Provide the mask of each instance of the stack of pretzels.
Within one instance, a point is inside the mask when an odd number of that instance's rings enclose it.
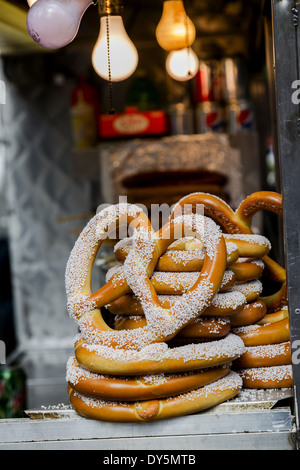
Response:
[[[271,243],[264,237],[251,232],[252,217],[258,210],[265,209],[281,213],[281,196],[275,193],[263,192],[250,195],[235,212],[218,197],[202,193],[192,194],[182,199],[174,206],[169,222],[155,233],[149,220],[139,206],[124,204],[111,206],[98,213],[84,229],[71,252],[66,271],[66,285],[69,313],[77,323],[80,331],[75,340],[75,355],[68,360],[67,369],[70,401],[75,410],[83,416],[107,421],[132,422],[150,421],[199,412],[235,397],[243,386],[265,388],[271,383],[259,378],[265,368],[290,367],[290,362],[285,365],[248,361],[262,344],[270,348],[274,342],[289,346],[289,332],[286,305],[285,271],[267,257]],[[92,269],[99,247],[111,231],[120,229],[123,224],[130,228],[131,235],[115,244],[116,266],[107,273],[107,283],[96,292],[91,292]],[[262,297],[263,286],[260,279],[265,268],[274,279],[282,281],[280,292],[268,297]],[[286,382],[279,382],[274,379],[278,374],[273,370],[273,387],[292,386],[291,372],[285,374]],[[114,318],[114,327],[109,326],[102,317],[101,308],[105,306]],[[250,342],[252,337],[269,338],[269,343]],[[254,380],[251,376],[253,368],[258,370]],[[186,204],[194,210],[185,214]],[[271,337],[269,330],[280,332]]]

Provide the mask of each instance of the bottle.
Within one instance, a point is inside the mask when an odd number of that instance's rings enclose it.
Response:
[[[94,87],[87,83],[83,77],[80,77],[78,85],[76,86],[71,95],[71,114],[74,144],[76,149],[94,147],[98,141],[98,119],[100,111],[99,106],[99,100],[97,91]]]

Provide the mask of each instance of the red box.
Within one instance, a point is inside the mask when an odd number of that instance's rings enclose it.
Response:
[[[124,113],[119,113],[111,115],[101,115],[99,119],[99,128],[100,136],[104,138],[129,137],[144,135],[161,135],[167,133],[167,117],[164,111],[157,110],[159,111],[140,112],[131,108]]]

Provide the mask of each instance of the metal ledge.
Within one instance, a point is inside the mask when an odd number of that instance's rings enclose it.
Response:
[[[0,450],[11,449],[66,449],[131,450],[170,450],[233,449],[296,450],[296,433],[293,416],[288,401],[293,396],[292,389],[272,390],[244,391],[236,398],[198,414],[149,423],[117,423],[103,422],[82,418],[68,406],[49,407],[36,410],[28,410],[25,418],[20,419],[0,420]]]

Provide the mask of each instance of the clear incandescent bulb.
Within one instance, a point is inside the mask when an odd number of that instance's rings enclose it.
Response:
[[[104,16],[100,18],[100,29],[99,36],[92,52],[92,63],[95,70],[98,75],[107,80],[109,80],[109,75],[108,60],[110,61],[111,81],[120,81],[129,77],[136,69],[138,62],[138,54],[134,45],[128,36],[123,23],[122,17],[118,15],[114,16]],[[109,23],[109,50],[108,52],[107,35],[107,19]]]
[[[29,6],[30,7],[39,0],[27,0],[27,2]]]
[[[92,0],[38,0],[30,7],[27,17],[27,28],[29,33],[33,40],[43,47],[51,49],[57,49],[65,46],[73,40],[78,31],[82,17],[89,5],[92,5]]]
[[[169,75],[174,79],[180,81],[185,81],[193,78],[196,74],[199,68],[199,61],[194,51],[190,48],[186,48],[179,50],[175,51],[171,51],[168,55],[166,62],[166,69]]]
[[[192,45],[195,39],[196,33],[195,26],[187,15],[183,4],[182,0],[167,0],[163,2],[163,9],[162,16],[156,28],[156,37],[159,44],[166,51],[176,50],[188,47]]]

